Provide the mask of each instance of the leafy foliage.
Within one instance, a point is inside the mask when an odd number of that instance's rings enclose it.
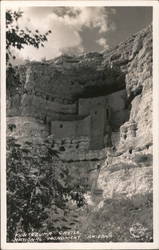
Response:
[[[57,232],[60,230],[70,230],[73,225],[77,222],[77,210],[85,204],[84,194],[84,190],[78,183],[72,186],[70,181],[71,175],[69,171],[59,159],[58,157],[58,153],[51,148],[47,143],[36,145],[36,148],[31,142],[26,142],[22,145],[18,143],[13,137],[7,139],[7,221],[8,241],[14,241],[17,232],[24,232],[27,234],[34,231],[39,232],[48,232],[52,231]]]
[[[21,144],[16,141],[15,138],[8,138],[7,141],[7,233],[8,231],[7,240],[14,242],[17,232],[25,233],[28,241],[29,239],[29,232],[36,232],[50,231],[69,230],[77,221],[77,209],[84,205],[85,201],[83,196],[84,190],[78,183],[74,184],[74,185],[70,183],[71,176],[69,171],[59,159],[57,153],[50,147],[49,143],[40,144],[36,146],[29,142]],[[44,34],[40,34],[38,30],[32,31],[27,28],[21,29],[18,24],[18,20],[22,17],[23,12],[19,11],[14,11],[8,10],[6,13],[6,60],[8,65],[7,70],[7,77],[6,81],[7,87],[7,94],[14,95],[21,89],[22,84],[17,71],[10,62],[10,59],[15,59],[15,56],[11,53],[13,48],[20,50],[24,48],[24,46],[32,46],[36,48],[43,47],[45,42],[47,41],[47,37],[51,32],[50,30]],[[9,129],[14,129],[14,123]]]
[[[6,13],[6,60],[7,66],[6,73],[6,77],[7,95],[11,96],[16,94],[17,90],[21,88],[22,86],[20,79],[18,69],[17,71],[15,67],[13,67],[11,63],[11,59],[15,59],[16,58],[14,54],[13,53],[13,49],[17,49],[20,50],[24,48],[24,46],[32,46],[38,49],[40,46],[44,47],[44,44],[47,40],[48,35],[52,32],[49,29],[45,34],[41,34],[40,35],[39,30],[32,31],[26,27],[25,29],[20,28],[18,23],[19,19],[23,16],[23,12],[19,10],[20,11],[15,11],[7,10]]]
[[[51,33],[51,30],[48,31],[44,34],[40,34],[38,30],[35,30],[34,32],[27,28],[21,29],[18,24],[17,21],[22,17],[23,13],[22,11],[14,11],[8,10],[6,13],[6,51],[7,49],[6,56],[6,60],[8,64],[10,58],[16,59],[15,58],[14,54],[13,56],[11,50],[13,48],[20,50],[25,47],[23,46],[25,45],[34,46],[32,47],[39,48],[39,46],[45,47],[44,46],[44,42],[48,41],[47,40],[47,36]]]

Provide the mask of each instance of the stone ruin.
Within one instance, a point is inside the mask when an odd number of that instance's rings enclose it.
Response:
[[[50,123],[51,128],[50,129],[50,133],[55,135],[55,138],[59,139],[59,138],[63,139],[64,138],[72,138],[76,139],[82,137],[80,136],[87,137],[89,140],[89,149],[93,150],[98,149],[102,149],[107,143],[108,145],[108,140],[104,141],[105,136],[108,135],[107,138],[111,137],[110,121],[109,120],[110,114],[110,110],[107,103],[106,104],[106,99],[103,97],[94,97],[96,98],[92,98],[80,99],[78,101],[77,110],[77,114],[74,116],[72,115],[71,119],[67,120],[51,120]]]
[[[8,125],[10,129],[7,135],[14,135],[19,139],[36,140],[45,140],[49,135],[54,143],[54,148],[61,152],[60,157],[69,164],[75,167],[75,176],[79,169],[79,176],[81,171],[86,169],[86,165],[88,165],[88,170],[95,168],[97,162],[105,158],[109,146],[123,150],[127,150],[131,151],[152,144],[152,27],[150,26],[132,36],[126,41],[123,42],[113,49],[99,53],[91,53],[70,57],[65,55],[55,59],[43,62],[31,62],[25,65],[21,65],[17,69],[19,77],[19,84],[15,83],[9,94],[7,91],[7,115]]]

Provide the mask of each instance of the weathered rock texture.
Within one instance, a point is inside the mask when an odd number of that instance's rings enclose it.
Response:
[[[113,154],[107,154],[107,158],[100,172],[98,180],[98,187],[105,191],[103,191],[103,195],[105,199],[115,197],[121,197],[119,196],[127,197],[131,197],[138,194],[143,194],[152,193],[152,154],[152,147],[139,151],[126,152],[120,156]]]
[[[130,37],[127,41],[108,51],[101,53],[90,53],[79,56],[72,56],[64,55],[52,60],[44,62],[32,62],[17,68],[16,73],[7,75],[7,128],[7,136],[13,136],[22,141],[33,141],[35,149],[38,149],[38,143],[49,141],[53,149],[58,151],[63,162],[71,171],[70,183],[81,183],[85,188],[89,214],[84,210],[80,218],[81,224],[79,231],[85,226],[84,235],[91,231],[91,235],[98,234],[113,234],[109,241],[131,242],[136,241],[152,241],[153,222],[152,176],[152,166],[153,162],[152,153],[152,37],[152,27],[150,26]],[[135,227],[140,229],[136,236],[131,234]],[[144,231],[144,238],[139,234]]]
[[[52,60],[44,62],[32,62],[16,68],[16,77],[7,76],[7,82],[10,87],[7,91],[7,105],[8,127],[9,133],[20,137],[36,139],[43,138],[49,135],[54,135],[54,147],[61,152],[61,158],[67,162],[74,161],[85,161],[102,159],[107,157],[107,147],[114,147],[115,153],[120,155],[126,152],[136,151],[151,147],[152,143],[152,25],[130,37],[127,41],[120,44],[111,50],[100,53],[90,53],[77,56],[64,55]],[[11,125],[16,123],[16,127]]]

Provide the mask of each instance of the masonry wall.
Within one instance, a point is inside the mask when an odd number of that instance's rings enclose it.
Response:
[[[56,137],[54,138],[59,138],[74,137],[74,138],[82,136],[88,136],[89,138],[90,126],[90,116],[89,116],[82,120],[64,121],[52,121],[51,124],[51,134],[52,134]]]
[[[90,149],[99,149],[104,147],[104,132],[106,124],[106,112],[104,107],[98,106],[97,107],[92,109],[90,113],[91,118],[90,127]]]
[[[101,96],[99,97],[87,98],[83,98],[79,99],[78,108],[79,114],[81,115],[85,115],[90,114],[91,119],[90,124],[90,149],[94,150],[103,148],[105,144],[107,144],[104,139],[105,134],[108,132],[108,128],[110,116],[110,110],[106,100],[106,98],[105,96]]]
[[[106,107],[106,100],[104,96],[100,97],[84,98],[80,98],[78,101],[78,109],[79,115],[86,115],[90,114],[90,110],[94,108],[102,107]]]
[[[119,128],[123,123],[129,119],[129,111],[126,106],[126,102],[127,98],[126,90],[125,89],[123,90],[118,91],[106,96],[105,98],[110,110],[110,120],[112,128]]]
[[[110,120],[111,124],[113,127],[117,127],[119,128],[123,123],[129,119],[129,111],[126,106],[126,102],[127,98],[126,90],[124,89],[105,96],[98,97],[92,98],[83,98],[79,99],[79,103],[78,105],[79,110],[79,114],[84,115],[89,114],[90,110],[99,106],[104,107],[109,110],[108,111],[109,115],[108,120]]]

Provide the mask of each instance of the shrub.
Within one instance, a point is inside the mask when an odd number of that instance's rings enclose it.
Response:
[[[9,138],[7,141],[7,234],[7,241],[14,242],[17,233],[26,233],[26,243],[29,239],[29,233],[34,231],[39,232],[49,232],[49,230],[57,232],[60,230],[70,230],[76,222],[76,209],[84,205],[85,204],[84,193],[84,189],[77,183],[74,184],[70,183],[71,174],[68,168],[59,160],[57,152],[53,150],[47,143],[34,146],[31,142],[27,142],[23,145],[19,144],[14,138]],[[70,201],[74,201],[74,213],[70,215]]]

